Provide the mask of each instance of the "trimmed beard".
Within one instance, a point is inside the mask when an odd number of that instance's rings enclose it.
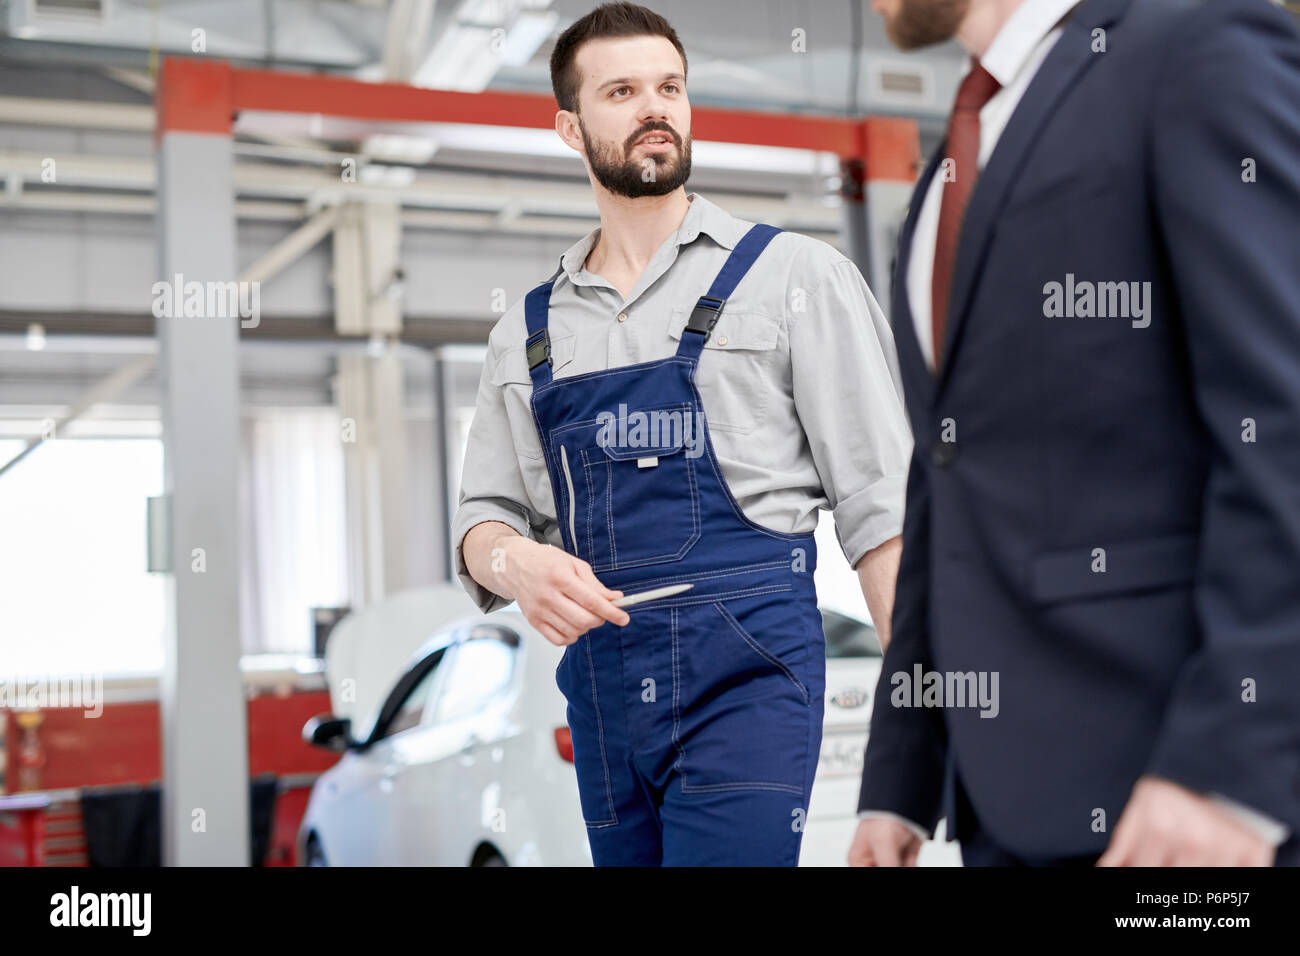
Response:
[[[885,19],[886,31],[891,41],[901,50],[913,50],[946,42],[953,38],[969,10],[970,0],[901,0],[899,9],[895,17]]]
[[[612,193],[629,198],[667,195],[686,183],[691,173],[691,141],[689,136],[683,141],[676,132],[664,124],[652,124],[637,131],[625,145],[621,156],[613,144],[599,142],[591,138],[579,115],[579,125],[591,170],[597,181]],[[628,155],[636,141],[651,132],[660,132],[671,139],[677,147],[677,161],[669,154],[650,154],[640,162],[631,160]],[[645,173],[653,169],[653,177],[648,179]]]

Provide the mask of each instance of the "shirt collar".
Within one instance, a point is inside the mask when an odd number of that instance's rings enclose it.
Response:
[[[747,230],[747,225],[701,195],[693,192],[687,195],[689,207],[673,238],[675,246],[679,247],[694,241],[703,232],[725,249],[732,250]],[[597,241],[600,233],[599,226],[571,246],[560,256],[558,266],[550,278],[554,279],[564,272],[573,282],[583,269],[587,257]]]
[[[1082,0],[1026,0],[1017,7],[998,32],[989,48],[979,62],[1004,88],[1012,84],[1031,58],[1039,44]]]

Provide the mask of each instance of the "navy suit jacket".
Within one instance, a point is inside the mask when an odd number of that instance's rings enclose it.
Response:
[[[1158,775],[1200,792],[1221,794],[1300,829],[1300,35],[1293,17],[1262,0],[1088,0],[1075,12],[1018,105],[975,186],[961,232],[939,373],[927,369],[914,332],[905,281],[915,220],[942,148],[918,183],[900,240],[891,313],[914,436],[892,633],[873,714],[859,807],[892,811],[930,827],[953,814],[954,773],[988,835],[1022,857],[1059,857],[1101,853],[1140,775]],[[976,706],[917,707],[899,678],[920,673],[998,675],[996,717]]]

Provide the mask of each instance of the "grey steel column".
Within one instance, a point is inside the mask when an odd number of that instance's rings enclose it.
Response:
[[[161,700],[163,755],[162,840],[164,865],[249,865],[250,841],[246,709],[240,676],[238,505],[239,429],[238,314],[224,318],[205,311],[202,316],[157,319],[166,491],[170,504],[171,574],[167,576],[168,607]],[[238,277],[230,136],[209,133],[163,132],[158,147],[158,207],[160,278],[166,282],[228,283]]]

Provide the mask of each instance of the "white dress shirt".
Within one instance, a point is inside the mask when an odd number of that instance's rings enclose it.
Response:
[[[1016,107],[1044,59],[1062,34],[1062,27],[1058,25],[1081,0],[1025,0],[1009,17],[980,62],[1001,86],[980,111],[980,141],[977,166],[982,170]],[[906,292],[922,354],[929,368],[934,368],[931,285],[943,187],[942,169],[936,169],[916,221],[906,276]]]
[[[979,170],[983,169],[1013,113],[1041,65],[1063,32],[1063,22],[1082,0],[1026,0],[1017,7],[999,31],[980,63],[999,83],[1001,87],[980,111]],[[934,369],[931,284],[941,205],[942,169],[936,169],[917,217],[905,278],[908,301],[920,349],[929,368]],[[1214,793],[1206,796],[1276,847],[1289,836],[1289,828],[1279,821]],[[863,810],[858,818],[885,817],[897,820],[924,840],[930,838],[929,832],[917,824],[889,811]]]

